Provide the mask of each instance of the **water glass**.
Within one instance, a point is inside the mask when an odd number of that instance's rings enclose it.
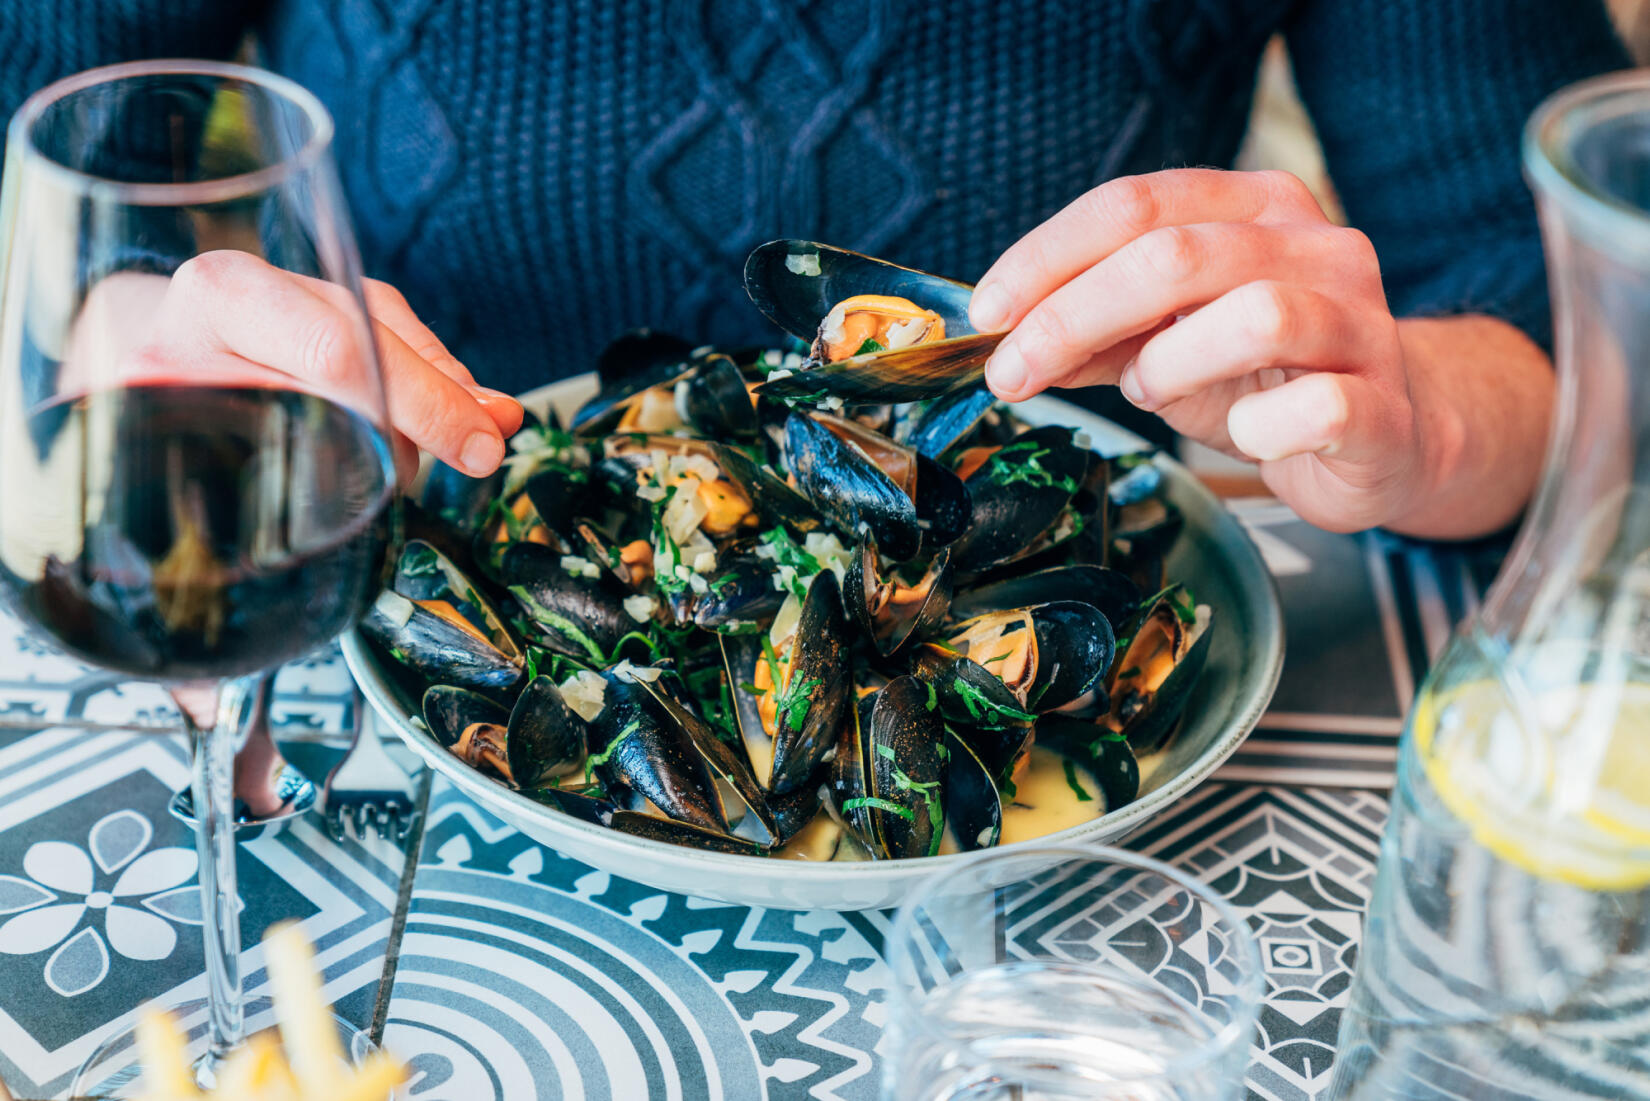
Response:
[[[1159,861],[1101,845],[1072,845],[986,852],[934,876],[898,911],[886,951],[894,976],[889,1002],[890,1054],[885,1064],[884,1097],[906,1101],[1075,1101],[1080,1098],[1146,1101],[1214,1101],[1239,1096],[1264,984],[1258,949],[1246,921],[1211,890]]]

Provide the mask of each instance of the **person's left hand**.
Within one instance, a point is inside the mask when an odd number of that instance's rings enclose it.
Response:
[[[1330,223],[1302,181],[1286,173],[1175,170],[1113,180],[1083,196],[1008,249],[981,280],[974,294],[970,320],[983,332],[1013,328],[987,364],[987,383],[1003,400],[1019,401],[1046,388],[1116,383],[1135,406],[1160,414],[1176,431],[1232,455],[1256,461],[1268,486],[1306,519],[1325,527],[1348,530],[1384,523],[1425,480],[1423,448],[1397,324],[1387,306],[1374,248],[1362,233]]]

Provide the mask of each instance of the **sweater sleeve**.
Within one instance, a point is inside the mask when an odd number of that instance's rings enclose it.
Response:
[[[162,57],[184,57],[220,60],[230,58],[266,0],[0,0],[0,118],[9,118],[27,96],[47,84],[78,71],[119,62]]]
[[[1352,224],[1370,236],[1380,258],[1390,306],[1397,317],[1485,313],[1511,322],[1550,350],[1552,328],[1535,207],[1522,177],[1520,144],[1524,122],[1543,97],[1568,83],[1630,64],[1600,0],[1303,0],[1286,28],[1297,84],[1321,137],[1330,171]]]

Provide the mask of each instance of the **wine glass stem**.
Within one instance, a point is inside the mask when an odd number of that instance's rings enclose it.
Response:
[[[233,771],[236,752],[247,733],[259,678],[253,675],[206,686],[182,686],[173,690],[191,736],[193,767],[192,777],[209,1010],[209,1049],[195,1070],[202,1085],[214,1084],[219,1063],[243,1040],[244,1022],[239,954],[241,945],[236,858],[236,826],[233,809]]]

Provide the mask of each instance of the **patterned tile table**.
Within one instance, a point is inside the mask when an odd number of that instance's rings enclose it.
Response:
[[[382,1037],[414,1070],[406,1095],[418,1101],[560,1098],[866,1099],[877,1095],[887,975],[880,954],[888,915],[753,910],[658,892],[571,860],[524,838],[439,781],[424,785],[425,818],[408,845],[331,841],[313,817],[243,844],[241,883],[249,990],[266,985],[257,940],[275,919],[297,917],[317,946],[329,996],[343,1016]],[[1417,679],[1459,616],[1473,608],[1493,558],[1468,551],[1437,551],[1376,535],[1339,538],[1310,529],[1272,505],[1239,506],[1281,584],[1291,645],[1283,682],[1262,725],[1218,776],[1127,842],[1196,873],[1246,913],[1262,944],[1269,989],[1248,1080],[1252,1098],[1307,1101],[1324,1091],[1384,816],[1398,731]],[[49,653],[0,621],[0,1078],[20,1098],[64,1097],[73,1068],[149,999],[174,1002],[204,995],[191,838],[164,810],[188,770],[165,698]],[[290,758],[315,776],[325,775],[351,704],[346,670],[331,651],[281,672],[275,718]]]

